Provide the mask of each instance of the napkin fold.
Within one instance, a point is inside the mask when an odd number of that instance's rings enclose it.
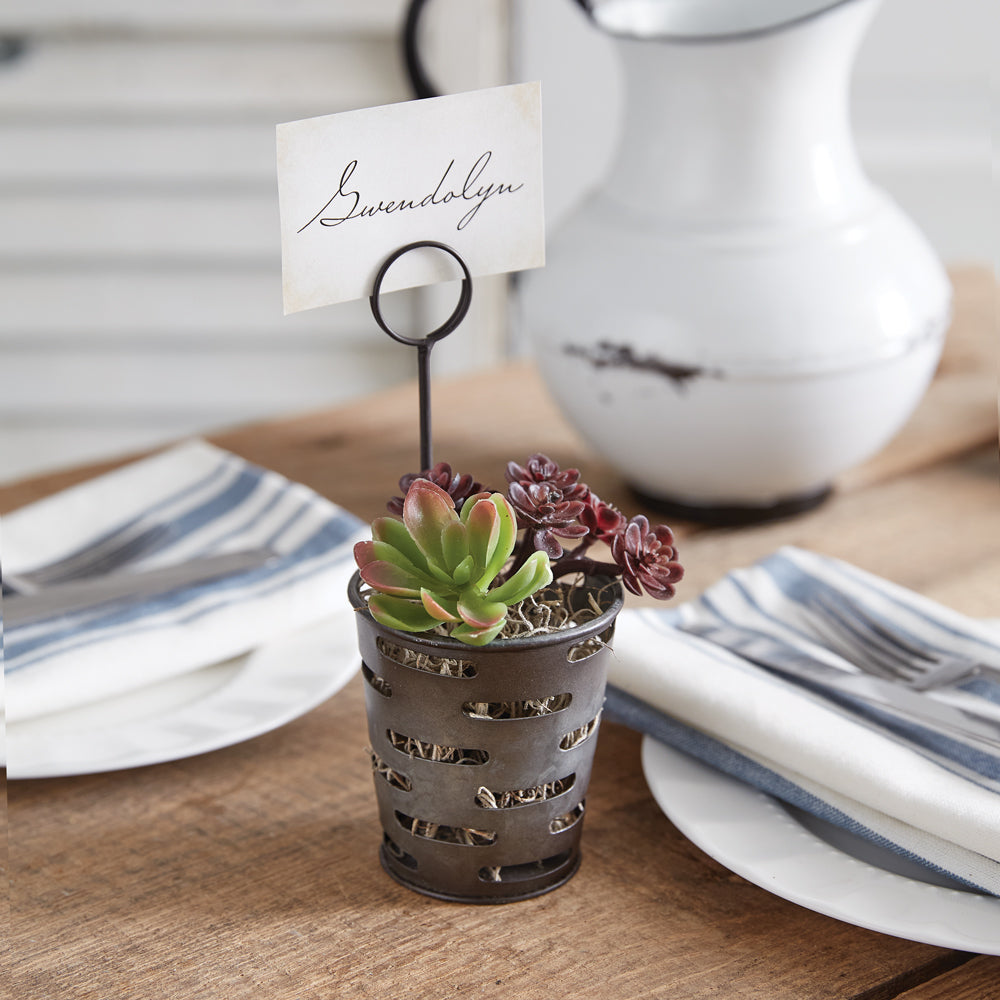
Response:
[[[267,547],[277,555],[261,566],[173,590],[149,599],[97,607],[8,629],[3,636],[7,723],[91,703],[237,656],[279,636],[329,617],[346,603],[345,588],[354,568],[352,544],[368,534],[360,520],[311,490],[200,440],[192,440],[17,510],[3,519],[3,568],[12,577],[72,555],[99,574],[99,554],[109,541],[160,525],[153,542],[115,571],[144,570],[226,552]]]
[[[960,652],[990,663],[1000,663],[1000,632],[848,564],[788,546],[750,568],[732,572],[694,601],[668,610],[628,610],[619,616],[609,677],[608,714],[777,797],[979,891],[1000,896],[1000,757],[974,750],[841,696],[835,700],[762,669],[708,638],[716,625],[782,638],[810,636],[808,606],[817,594],[845,594],[880,616],[885,624],[942,651]],[[965,685],[961,697],[981,699],[985,707],[1000,699],[1000,685],[980,678]]]

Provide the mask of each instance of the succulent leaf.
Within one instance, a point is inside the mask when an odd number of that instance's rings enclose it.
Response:
[[[424,570],[428,569],[425,557],[411,536],[403,522],[396,518],[384,516],[375,519],[372,523],[372,531],[374,540],[383,541],[391,545],[400,552],[414,565]]]
[[[378,591],[384,593],[402,597],[419,597],[422,586],[421,578],[411,574],[401,567],[382,560],[376,560],[359,568],[359,574],[364,582]]]
[[[445,564],[442,539],[445,528],[458,519],[453,500],[449,494],[430,481],[418,479],[411,486],[404,501],[403,522],[410,535],[430,565],[445,569]]]
[[[614,537],[611,542],[611,554],[620,570],[623,585],[633,593],[640,594],[644,591],[651,596],[660,599],[668,599],[675,594],[674,584],[683,578],[683,566],[678,562],[673,533],[665,524],[651,527],[646,516],[637,515],[629,521],[625,530]]]
[[[516,513],[507,499],[502,494],[496,493],[489,497],[497,512],[499,530],[494,550],[486,564],[483,573],[478,582],[480,587],[484,589],[493,581],[505,564],[514,550],[517,532]]]
[[[433,594],[425,589],[421,591],[421,601],[426,612],[439,622],[457,622],[461,621],[457,608],[457,601],[444,598]]]
[[[484,491],[469,497],[465,502],[460,513],[460,518],[463,523],[467,523],[469,517],[477,501],[488,498],[492,495],[488,492]]]
[[[500,531],[500,526],[497,508],[490,497],[476,501],[466,523],[468,531],[468,551],[473,556],[477,568],[484,572],[496,549]]]
[[[387,627],[410,632],[426,631],[438,624],[437,620],[427,613],[421,603],[406,600],[379,593],[371,595],[368,600],[369,609],[374,619]]]
[[[374,561],[378,558],[374,552],[374,545],[373,541],[359,541],[354,546],[353,553],[356,563],[360,568]]]
[[[402,553],[389,543],[376,540],[370,543],[373,557],[372,561],[381,560],[392,564],[403,570],[415,579],[424,581],[424,586],[433,586],[437,582],[436,578],[428,573],[425,568],[414,564]],[[426,568],[426,562],[422,565]]]
[[[460,588],[464,588],[470,583],[475,566],[474,560],[471,553],[456,567],[452,575],[452,579],[456,587]]]
[[[469,554],[469,532],[465,524],[457,519],[445,526],[441,536],[444,561],[444,567],[452,576],[456,568]]]
[[[463,621],[477,629],[490,628],[504,621],[507,613],[507,605],[502,602],[492,601],[472,591],[466,590],[460,596],[457,603],[458,613]]]
[[[503,627],[503,621],[491,628],[478,629],[466,624],[459,625],[451,633],[452,637],[469,645],[480,646],[488,644],[499,634]]]
[[[536,551],[530,556],[516,573],[502,584],[487,593],[487,599],[509,605],[517,603],[552,581],[553,576],[549,559],[544,551]]]

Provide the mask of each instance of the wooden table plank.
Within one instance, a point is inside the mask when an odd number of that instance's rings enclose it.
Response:
[[[428,900],[398,886],[382,873],[375,857],[380,835],[366,758],[361,682],[356,678],[339,697],[277,732],[206,756],[118,774],[11,784],[17,986],[24,997],[246,997],[363,996],[438,1000],[445,995],[615,997],[711,996],[744,997],[846,998],[917,969],[944,969],[959,960],[949,952],[864,931],[782,901],[727,871],[683,838],[653,803],[640,772],[638,736],[613,724],[603,727],[591,792],[581,871],[566,887],[536,900],[502,907],[467,907]]]
[[[1000,993],[996,963],[987,957],[977,956],[958,968],[935,977],[931,980],[906,991],[900,995],[899,1000],[994,1000]]]
[[[784,544],[796,545],[840,558],[922,592],[939,589],[954,581],[952,603],[967,614],[1000,615],[1000,605],[986,601],[978,589],[963,582],[966,576],[1000,557],[1000,488],[995,450],[981,448],[944,465],[937,465],[890,480],[876,490],[845,491],[831,502],[793,521],[761,526],[749,531],[733,529],[702,532],[685,539],[680,552],[687,571],[678,596],[694,596],[729,569],[751,563]]]

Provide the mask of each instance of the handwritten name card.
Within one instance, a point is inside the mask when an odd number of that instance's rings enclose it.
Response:
[[[288,313],[369,296],[379,267],[394,250],[413,241],[434,240],[451,246],[463,257],[473,277],[536,267],[544,265],[540,84],[528,83],[378,107],[277,125],[278,182],[281,225],[284,312]],[[403,255],[387,274],[381,289],[389,291],[455,278],[454,262],[445,254],[430,252]]]

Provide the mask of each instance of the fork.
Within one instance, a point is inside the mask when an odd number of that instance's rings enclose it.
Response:
[[[1000,681],[1000,669],[957,656],[935,653],[915,645],[871,619],[856,603],[848,600],[839,605],[821,596],[810,603],[814,614],[812,624],[827,645],[862,669],[875,675],[897,681],[916,691],[930,691],[954,685],[979,676]]]
[[[203,584],[267,565],[278,558],[278,554],[271,548],[254,548],[192,558],[172,565],[139,571],[108,573],[101,576],[53,584],[33,594],[10,595],[3,603],[3,626],[12,628],[83,611],[91,611],[150,598],[157,598],[183,587]]]
[[[169,524],[158,523],[151,525],[136,521],[63,558],[33,570],[18,574],[2,573],[2,591],[4,595],[21,594],[33,594],[50,585],[109,573],[152,549],[169,536],[173,530]]]
[[[995,756],[1000,750],[1000,721],[960,707],[929,698],[890,679],[873,676],[865,672],[853,673],[817,657],[818,648],[813,640],[785,638],[737,626],[715,624],[686,629],[769,671],[798,682],[825,695],[846,695],[895,716],[953,739],[957,738]]]

